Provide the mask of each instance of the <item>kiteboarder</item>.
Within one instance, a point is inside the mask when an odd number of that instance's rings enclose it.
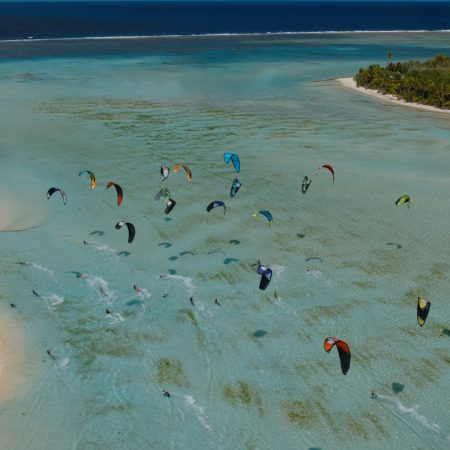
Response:
[[[195,305],[192,295],[190,298],[190,302],[194,307]]]
[[[370,398],[373,399],[378,399],[378,395],[374,392],[376,391],[372,391],[371,396]]]
[[[218,300],[217,297],[214,302],[216,305],[221,306],[221,304]]]
[[[167,389],[163,389],[163,396],[166,397],[170,398],[170,396],[171,396],[169,391]]]
[[[37,292],[37,290],[36,292],[33,288],[32,292],[35,296],[39,297],[40,296]]]
[[[47,354],[52,360],[56,360],[56,356],[50,351],[52,350],[47,350]]]
[[[137,292],[141,292],[141,289],[138,287],[137,286],[135,283],[133,287],[136,293]]]

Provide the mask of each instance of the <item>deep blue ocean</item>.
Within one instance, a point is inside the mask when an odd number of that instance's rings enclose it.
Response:
[[[23,39],[135,36],[252,33],[351,31],[399,31],[426,30],[433,31],[450,29],[450,2],[305,2],[220,2],[60,2],[0,3],[0,40]]]

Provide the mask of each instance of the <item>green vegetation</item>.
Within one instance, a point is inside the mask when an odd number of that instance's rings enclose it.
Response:
[[[380,93],[393,95],[408,102],[416,102],[421,104],[433,106],[445,109],[450,109],[450,58],[440,53],[433,59],[424,62],[414,61],[390,63],[384,68],[377,64],[372,65],[365,69],[361,67],[358,73],[354,76],[357,86],[378,90]]]

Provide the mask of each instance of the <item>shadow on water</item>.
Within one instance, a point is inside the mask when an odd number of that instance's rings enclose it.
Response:
[[[235,258],[225,258],[223,262],[226,265],[230,264],[232,262],[238,262],[239,260]]]
[[[168,248],[172,246],[173,244],[169,242],[162,242],[157,245],[159,246],[165,246],[163,247]]]
[[[443,329],[442,331],[442,335],[443,334],[450,337],[450,329]]]
[[[123,256],[128,257],[131,253],[127,251],[121,251],[117,253],[119,257],[120,256]]]
[[[240,243],[240,241],[238,240],[234,240],[235,239],[228,241],[232,244],[239,245]]]
[[[397,248],[395,249],[400,249],[403,247],[400,244],[392,242],[389,242],[385,244],[388,246],[394,246]]]
[[[178,256],[171,256],[167,258],[171,261],[174,261],[178,259]]]
[[[256,330],[253,334],[253,336],[258,338],[267,335],[267,331],[260,329]]]
[[[96,235],[103,236],[105,233],[104,232],[99,230],[94,230],[96,231],[93,231],[89,234],[92,235]]]
[[[194,253],[190,251],[186,251],[179,253],[179,256],[190,255],[195,256],[195,253]]]
[[[172,275],[174,275],[178,272],[174,269],[168,269],[169,274]]]
[[[169,217],[165,217],[163,220],[167,222],[169,222],[173,220],[173,219]]]
[[[400,383],[394,382],[392,384],[392,389],[395,394],[399,393],[403,391],[405,387],[406,386]]]
[[[81,272],[75,271],[70,271],[65,273],[70,273],[75,275],[77,278],[81,278],[82,275]]]
[[[128,306],[142,305],[142,301],[137,299],[133,299],[129,301],[125,304]]]
[[[305,236],[305,234],[299,233],[297,233],[296,236],[297,237],[300,239],[303,239]]]

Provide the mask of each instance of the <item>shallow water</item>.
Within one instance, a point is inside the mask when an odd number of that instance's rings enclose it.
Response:
[[[357,35],[205,38],[158,40],[127,46],[120,41],[74,43],[56,56],[44,56],[56,43],[33,43],[27,58],[16,56],[26,47],[16,44],[16,55],[1,62],[0,183],[11,201],[28,202],[26,217],[14,222],[18,231],[25,222],[27,231],[0,233],[2,256],[0,261],[2,309],[14,300],[25,327],[22,334],[30,350],[26,396],[3,405],[0,438],[2,448],[39,449],[152,448],[156,449],[369,448],[448,448],[450,440],[448,391],[450,386],[448,279],[450,260],[446,247],[450,214],[447,200],[450,187],[449,117],[394,105],[344,89],[329,79],[352,75],[360,67],[375,62],[384,63],[388,51],[394,52],[394,59],[429,58],[450,48],[449,34]],[[187,163],[194,176],[189,183],[181,171],[165,181],[178,205],[165,217],[164,204],[153,199],[160,188],[159,164]],[[352,350],[352,364],[345,378],[340,371],[337,352],[324,353],[323,340],[329,334],[345,340]],[[240,154],[242,188],[233,200],[228,197],[234,170],[223,162],[223,153],[230,150]],[[427,323],[420,329],[415,321],[417,295],[427,296],[432,305]],[[275,274],[267,291],[258,290],[257,259],[271,266]],[[128,245],[126,229],[113,228],[120,219],[132,222],[136,228],[135,241]],[[124,201],[118,208],[114,191],[104,189],[109,180],[123,186]],[[45,194],[50,186],[60,186],[68,195],[66,207],[57,193],[47,201]],[[78,177],[80,169],[92,169],[97,177],[97,188],[91,192],[88,176]],[[212,200],[225,200],[228,212],[204,210]],[[395,207],[394,201],[405,192],[412,197],[412,207]],[[270,229],[262,215],[251,215],[262,208],[271,211],[275,221]],[[325,169],[316,174],[317,166],[331,162],[336,172],[335,183]],[[300,193],[304,174],[313,178],[307,194]],[[369,399],[372,389],[381,394],[378,400]],[[171,391],[171,398],[162,397],[163,387]],[[395,394],[392,383],[405,385]]]

